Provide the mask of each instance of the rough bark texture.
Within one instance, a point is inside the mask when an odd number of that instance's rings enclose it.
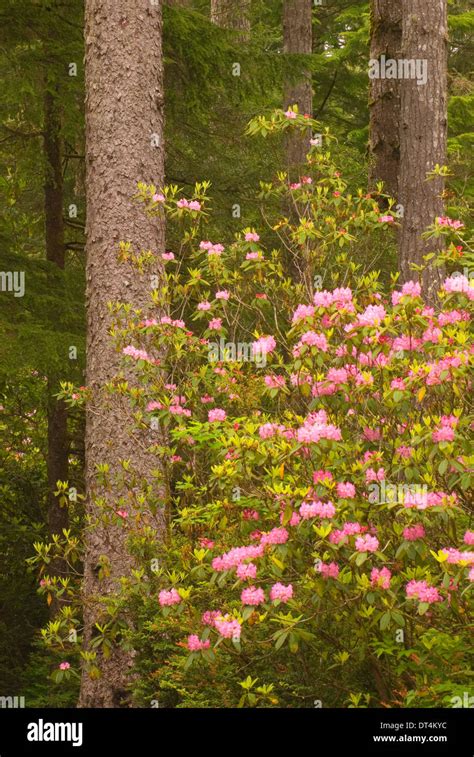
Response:
[[[164,228],[131,201],[138,180],[153,183],[159,188],[163,182],[163,107],[162,8],[145,0],[87,0],[85,33],[86,57],[87,285],[88,334],[87,339],[87,384],[92,390],[92,401],[88,404],[86,424],[86,481],[88,514],[92,524],[99,514],[97,498],[101,496],[114,511],[119,500],[132,509],[142,481],[150,481],[150,472],[158,463],[147,452],[148,445],[157,443],[156,432],[136,428],[128,401],[103,391],[104,384],[119,372],[120,358],[108,333],[111,323],[107,302],[127,302],[150,313],[151,276],[161,273],[160,259],[164,246]],[[118,577],[129,574],[131,561],[127,554],[123,529],[112,525],[97,524],[87,530],[84,590],[85,647],[93,637],[95,623],[100,616],[100,597],[115,592]],[[93,681],[84,671],[79,706],[117,707],[130,705],[126,690],[133,655],[115,646],[110,659],[99,658],[102,677]],[[156,263],[141,276],[133,266],[116,261],[119,241],[130,241],[136,251],[153,250]],[[121,460],[129,460],[137,479],[130,490],[115,477]],[[105,489],[96,478],[96,464],[107,463],[110,467],[110,485]],[[159,510],[157,516],[145,512],[142,518],[159,532],[163,527],[163,512]],[[104,555],[108,559],[110,574],[106,579],[99,577],[99,562]]]
[[[283,53],[289,55],[312,55],[312,0],[284,0],[283,15]],[[313,96],[311,72],[303,69],[299,78],[295,82],[294,77],[285,84],[284,101],[284,109],[297,104],[300,113],[312,115],[312,104]],[[305,158],[310,146],[309,141],[311,137],[310,130],[306,133],[292,131],[292,135],[288,137],[286,149],[288,166],[291,175],[293,167],[298,167],[305,162]]]
[[[222,28],[238,31],[242,40],[248,39],[250,31],[250,16],[251,0],[211,0],[211,22]]]
[[[65,243],[64,236],[63,203],[62,153],[61,144],[61,118],[57,91],[47,76],[45,81],[43,138],[45,161],[44,203],[46,259],[63,270],[65,265]],[[59,534],[68,526],[68,509],[60,506],[59,500],[55,495],[58,480],[65,482],[68,478],[68,449],[67,409],[63,400],[56,400],[53,395],[59,391],[59,381],[57,376],[48,375],[48,406],[47,419],[48,423],[47,442],[48,522],[50,535]],[[49,567],[49,575],[54,576],[63,576],[68,572],[64,560],[54,560]],[[58,608],[58,602],[53,602],[50,609],[53,616]]]
[[[383,181],[385,193],[396,199],[398,198],[398,181],[400,157],[400,79],[375,78],[370,80],[370,123],[369,142],[370,158],[369,186],[373,188],[379,182]],[[380,60],[381,55],[385,55],[386,59],[399,60],[402,40],[402,15],[400,0],[371,0],[371,37],[370,58]]]
[[[444,180],[440,177],[427,182],[426,175],[438,164],[443,166],[446,162],[447,112],[447,0],[402,0],[403,21],[402,54],[403,59],[427,59],[427,83],[419,86],[415,79],[402,79],[401,84],[400,184],[399,199],[405,210],[399,240],[399,260],[402,282],[413,278],[409,263],[421,264],[425,254],[442,250],[442,240],[422,240],[421,235],[427,226],[433,222],[436,216],[443,214],[443,202]],[[441,278],[440,269],[430,266],[423,276],[423,287],[425,295],[431,300]]]

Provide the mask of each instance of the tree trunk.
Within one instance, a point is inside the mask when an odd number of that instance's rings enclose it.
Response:
[[[232,30],[239,32],[239,37],[244,41],[249,38],[250,30],[250,16],[251,0],[211,0],[211,22],[222,28]]]
[[[399,195],[404,212],[399,240],[399,262],[402,282],[413,278],[409,263],[423,264],[423,255],[432,252],[439,252],[443,247],[443,240],[422,240],[421,235],[427,226],[433,223],[435,217],[443,214],[444,204],[443,200],[444,180],[441,176],[427,182],[427,173],[433,170],[436,164],[442,165],[446,164],[447,118],[447,0],[402,0],[403,21],[402,56],[405,60],[425,60],[427,67],[426,83],[418,84],[416,79],[404,78],[401,82],[400,188]],[[422,282],[425,296],[432,301],[441,279],[441,269],[429,265],[423,275]]]
[[[384,192],[393,198],[398,199],[398,183],[400,156],[400,80],[396,78],[386,78],[378,77],[370,80],[370,123],[369,142],[370,158],[369,185],[372,190],[378,182],[384,182]],[[370,56],[371,60],[379,60],[383,54],[386,59],[399,60],[402,40],[402,14],[399,0],[371,0],[371,37]]]
[[[61,138],[61,119],[57,90],[47,75],[45,81],[44,108],[44,123],[43,128],[45,165],[44,201],[46,259],[62,270],[65,265],[65,250],[63,208],[63,190]],[[48,520],[49,532],[51,537],[55,534],[61,534],[63,530],[68,527],[68,512],[66,507],[61,507],[59,500],[55,495],[58,480],[65,482],[68,478],[68,460],[67,409],[64,402],[53,397],[59,390],[59,381],[57,376],[49,374],[47,386],[48,396],[47,421],[48,426],[47,437]],[[48,573],[52,576],[64,576],[67,572],[66,563],[61,559],[51,562]],[[59,604],[55,600],[50,607],[52,615],[56,614]]]
[[[284,0],[283,17],[283,52],[290,56],[295,54],[308,56],[312,54],[312,0]],[[311,71],[303,69],[296,81],[293,76],[286,81],[284,96],[284,110],[296,104],[300,113],[312,115],[312,100],[313,96]],[[310,131],[306,132],[297,132],[293,130],[286,142],[286,148],[287,162],[290,175],[303,164],[310,146],[309,141],[311,137]]]
[[[86,0],[85,18],[86,69],[87,283],[87,384],[93,394],[86,415],[86,490],[89,521],[96,523],[87,529],[84,586],[84,620],[86,649],[94,635],[96,623],[101,616],[100,597],[116,592],[119,577],[129,574],[133,563],[126,550],[125,527],[116,524],[115,509],[125,506],[133,512],[144,483],[150,484],[151,471],[159,466],[147,450],[158,439],[151,429],[137,429],[128,399],[104,391],[104,385],[120,372],[121,361],[108,332],[112,323],[106,303],[121,301],[141,309],[145,317],[150,306],[151,276],[162,275],[161,254],[164,249],[164,224],[150,218],[131,201],[139,180],[162,187],[164,181],[162,19],[161,4],[143,0]],[[79,706],[110,707],[130,706],[127,689],[133,655],[115,645],[109,659],[97,658],[103,676],[93,681],[84,669]],[[154,265],[143,274],[130,264],[117,262],[119,241],[131,241],[135,250],[151,250],[156,253]],[[142,523],[149,523],[158,533],[162,532],[164,521],[162,508],[155,514],[141,511]],[[128,460],[135,476],[130,489],[117,475],[123,460]],[[97,476],[96,466],[104,463],[109,465],[109,486],[103,485]],[[95,521],[103,512],[97,499],[102,497],[110,517],[106,523]],[[109,574],[104,578],[99,565],[107,560]],[[133,375],[124,375],[133,384]]]

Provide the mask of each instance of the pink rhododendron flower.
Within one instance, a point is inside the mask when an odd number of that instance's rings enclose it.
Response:
[[[153,202],[158,203],[166,202],[165,201],[165,197],[163,194],[159,193],[155,193],[152,197]]]
[[[250,242],[258,242],[260,239],[259,234],[255,232],[246,232],[245,235],[245,241]]]
[[[259,251],[254,251],[256,252],[250,252],[246,254],[246,260],[263,260],[264,258],[263,254]]]
[[[162,259],[166,261],[170,261],[175,259],[174,253],[172,252],[166,252],[161,255]]]
[[[170,591],[164,590],[160,591],[159,596],[159,604],[162,606],[169,606],[181,603],[181,598],[176,589],[172,588]]]
[[[241,627],[239,622],[235,619],[229,619],[228,615],[220,618],[216,618],[214,622],[215,627],[223,638],[231,638],[237,641],[240,639],[241,633]]]
[[[272,544],[270,545],[285,544],[289,537],[289,534],[286,528],[274,528],[269,532],[262,534],[260,544],[265,545]]]
[[[255,564],[251,563],[242,563],[237,566],[236,570],[236,574],[238,578],[242,580],[255,579],[257,574],[257,568]]]
[[[421,538],[425,537],[425,530],[422,524],[417,524],[412,526],[406,527],[403,532],[403,537],[408,541],[414,541]]]
[[[213,569],[217,571],[226,571],[235,568],[246,560],[251,560],[263,556],[264,552],[264,545],[260,544],[258,545],[252,545],[234,548],[220,556],[213,559],[212,564]],[[260,534],[258,531],[258,538],[260,538]]]
[[[207,251],[208,256],[219,256],[224,252],[224,247],[221,243],[214,244],[208,240],[204,241],[201,241],[199,247],[202,251]]]
[[[116,511],[116,514],[123,519],[124,519],[128,518],[129,514],[128,511],[127,511],[123,509],[120,509]]]
[[[205,537],[201,537],[199,541],[200,546],[204,548],[211,549],[215,546],[215,542]]]
[[[355,487],[351,482],[347,482],[345,483],[338,483],[336,487],[337,493],[340,498],[354,498],[356,493]]]
[[[252,586],[245,589],[241,592],[241,600],[243,604],[247,605],[256,606],[263,603],[265,601],[265,597],[263,589]]]
[[[379,546],[379,542],[377,538],[369,535],[364,535],[366,536],[361,536],[356,539],[355,544],[356,550],[360,552],[376,552]]]
[[[230,293],[226,290],[223,290],[216,292],[215,297],[216,299],[229,300],[230,297]]]
[[[199,651],[204,649],[208,649],[210,646],[210,640],[201,641],[197,635],[189,635],[187,641],[187,646],[190,651]]]
[[[252,353],[254,356],[258,354],[261,355],[265,355],[273,351],[276,347],[276,342],[273,336],[262,336],[257,340],[252,343]]]
[[[445,280],[442,287],[446,293],[462,293],[466,295],[469,300],[474,300],[474,286],[471,286],[471,283],[466,276],[457,274],[459,275],[453,275]]]
[[[378,218],[378,222],[383,223],[390,223],[394,222],[394,217],[390,215],[383,215]]]
[[[266,375],[264,378],[264,382],[268,388],[281,388],[286,386],[286,381],[284,376],[276,375]]]
[[[465,532],[463,539],[464,543],[468,545],[474,545],[474,531],[469,531],[469,530]]]
[[[222,617],[222,614],[218,611],[207,611],[202,614],[201,621],[203,625],[214,626],[215,620]]]
[[[292,323],[293,325],[301,320],[314,316],[315,310],[314,306],[301,304],[296,309],[293,314],[292,319]]]
[[[331,578],[337,579],[339,573],[339,566],[334,561],[328,564],[321,561],[318,561],[315,566],[317,571],[321,573],[324,579]]]
[[[225,421],[227,416],[225,410],[219,408],[215,408],[208,411],[208,422],[218,422]]]
[[[201,208],[200,202],[195,200],[189,201],[185,198],[181,198],[176,203],[177,207],[181,209],[184,208],[195,211],[199,211]]]
[[[464,224],[459,220],[455,220],[450,218],[446,216],[440,216],[436,219],[438,226],[449,227],[455,229],[463,228]]]
[[[211,304],[207,301],[202,301],[204,302],[200,302],[197,306],[197,309],[200,311],[207,311],[211,309]]]
[[[327,423],[327,416],[324,410],[315,413],[311,413],[306,419],[302,427],[297,430],[297,438],[299,442],[311,442],[316,443],[323,439],[327,439],[336,441],[340,441],[342,437],[341,431],[333,425]]]
[[[419,581],[411,580],[406,586],[406,592],[407,598],[415,598],[422,602],[430,604],[441,601],[441,598],[437,588],[429,586],[426,581]]]
[[[294,111],[290,109],[289,109],[283,114],[287,117],[285,118],[292,120],[297,118],[297,113]]]
[[[300,516],[305,520],[316,517],[326,518],[330,518],[334,517],[336,510],[332,502],[324,503],[317,501],[318,502],[304,503],[300,506],[299,511]]]
[[[293,594],[293,586],[290,584],[286,586],[278,582],[273,585],[270,590],[270,598],[272,601],[279,600],[282,602],[287,602],[292,598]]]
[[[220,330],[222,327],[222,319],[220,318],[214,318],[209,321],[208,328],[211,330]]]
[[[65,661],[64,661],[59,664],[59,669],[62,670],[66,670],[70,669],[71,666],[69,662]]]
[[[389,589],[391,580],[391,571],[385,567],[381,569],[373,568],[371,572],[371,585],[374,587],[380,587],[384,589]]]

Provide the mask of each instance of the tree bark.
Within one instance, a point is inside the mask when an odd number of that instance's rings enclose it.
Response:
[[[283,13],[283,53],[289,56],[296,54],[308,56],[312,54],[312,0],[284,0]],[[284,95],[284,109],[298,104],[299,113],[312,115],[312,107],[313,93],[311,71],[303,69],[295,82],[293,76],[286,81]],[[289,172],[292,174],[294,169],[300,168],[304,162],[310,146],[309,141],[311,137],[310,130],[306,133],[293,131],[286,141],[286,153]]]
[[[65,248],[63,210],[63,191],[61,129],[61,119],[58,92],[51,79],[46,75],[45,81],[43,138],[45,162],[44,203],[46,259],[63,271],[65,265]],[[50,536],[57,534],[61,535],[63,530],[68,527],[68,512],[66,507],[62,507],[58,498],[55,494],[58,480],[65,482],[68,478],[68,457],[69,451],[67,421],[67,409],[64,401],[55,399],[54,394],[59,391],[59,378],[51,373],[48,377],[47,388],[48,399],[47,418],[47,468],[48,490],[48,523]],[[56,559],[49,566],[49,576],[65,576],[68,569],[64,560]],[[52,615],[56,614],[59,604],[55,600],[50,607]]]
[[[90,526],[87,530],[84,585],[84,632],[86,649],[95,633],[95,624],[101,616],[101,598],[116,592],[119,578],[130,573],[132,562],[126,550],[125,528],[115,524],[118,518],[97,522],[104,511],[97,499],[101,498],[112,514],[118,506],[133,510],[138,506],[136,497],[151,480],[151,470],[160,467],[147,450],[152,443],[157,443],[156,433],[147,428],[137,430],[128,399],[104,391],[104,385],[120,372],[121,359],[109,335],[111,323],[107,302],[132,303],[146,315],[150,307],[151,277],[162,275],[161,254],[164,249],[164,224],[150,218],[132,202],[138,180],[162,187],[164,178],[162,20],[161,4],[143,0],[85,0],[86,87],[87,319],[87,384],[93,394],[86,415],[86,488],[87,510]],[[93,681],[84,669],[79,705],[85,707],[122,707],[130,704],[127,692],[133,655],[116,645],[109,659],[99,658],[102,677]],[[117,262],[119,241],[131,241],[135,250],[151,250],[156,253],[154,265],[142,275],[131,265]],[[150,511],[141,511],[142,521],[161,533],[164,526],[163,510],[159,508],[155,516]],[[131,489],[116,476],[123,460],[128,460],[134,476]],[[109,464],[109,483],[106,487],[97,477],[96,465]],[[110,575],[101,578],[98,566],[106,558]],[[124,374],[130,384],[134,376]]]
[[[251,0],[211,0],[211,20],[215,25],[225,29],[233,30],[239,33],[240,39],[244,41],[249,38],[250,30],[250,16]]]
[[[400,185],[399,197],[404,211],[399,239],[399,263],[402,282],[414,278],[409,263],[423,264],[423,255],[432,252],[439,252],[443,247],[443,240],[422,240],[421,235],[436,217],[443,214],[444,179],[440,177],[427,181],[427,173],[433,170],[436,164],[442,165],[446,164],[447,120],[447,0],[402,0],[403,22],[402,47],[402,58],[412,60],[420,59],[427,61],[427,82],[419,85],[415,79],[402,79],[401,84]],[[423,274],[422,285],[425,296],[432,301],[441,279],[441,269],[430,265]]]
[[[384,182],[384,191],[393,198],[398,199],[398,182],[400,158],[400,80],[396,78],[391,79],[379,77],[370,80],[370,117],[369,148],[370,154],[369,185],[372,190],[378,182]],[[372,60],[379,60],[383,54],[387,59],[400,59],[402,36],[402,14],[399,0],[371,0],[371,35],[370,56]]]

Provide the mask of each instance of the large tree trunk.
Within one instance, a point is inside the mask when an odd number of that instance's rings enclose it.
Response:
[[[442,165],[446,163],[447,117],[447,0],[402,0],[403,21],[402,54],[403,59],[427,61],[427,84],[418,84],[415,79],[402,79],[401,84],[400,185],[399,196],[404,212],[399,240],[399,262],[402,280],[413,278],[409,263],[423,264],[423,255],[441,250],[443,246],[442,240],[422,240],[421,235],[427,226],[434,222],[435,217],[443,214],[443,202],[444,180],[440,177],[427,181],[427,173],[433,170],[436,164]],[[423,291],[431,301],[441,278],[441,269],[430,266],[423,275]]]
[[[45,81],[43,134],[45,163],[44,202],[46,259],[62,270],[65,265],[65,250],[63,208],[63,187],[61,137],[61,120],[57,89],[47,75]],[[55,496],[58,480],[65,482],[68,478],[68,458],[67,409],[64,401],[55,399],[54,394],[59,391],[59,378],[51,373],[48,377],[47,440],[48,517],[49,535],[60,534],[68,525],[68,512],[66,507],[61,507],[59,498]],[[65,562],[59,559],[53,561],[49,567],[49,575],[54,576],[64,576],[67,571]],[[59,606],[55,600],[51,606],[51,611],[54,616]]]
[[[251,0],[211,0],[211,22],[222,28],[237,31],[241,39],[244,40],[248,38],[250,31],[250,16]]]
[[[384,182],[384,192],[394,198],[398,199],[398,183],[400,155],[400,81],[397,77],[391,79],[379,77],[370,80],[370,123],[369,142],[370,158],[369,186],[373,189],[378,182]],[[371,60],[379,60],[382,55],[389,59],[399,60],[402,40],[402,16],[400,0],[371,0],[371,35],[370,56]]]
[[[164,224],[148,217],[131,200],[139,180],[162,187],[164,173],[162,23],[161,5],[142,0],[87,0],[85,34],[86,58],[87,286],[87,384],[92,392],[92,401],[88,403],[86,423],[86,486],[88,515],[93,527],[87,529],[84,589],[85,647],[90,644],[100,612],[100,597],[115,592],[120,576],[129,574],[132,564],[125,545],[125,527],[95,521],[102,514],[97,498],[102,497],[112,513],[119,506],[129,508],[131,518],[144,482],[150,483],[151,471],[159,466],[146,450],[157,439],[150,429],[137,429],[128,400],[104,392],[104,385],[119,373],[121,361],[108,333],[111,323],[107,302],[129,302],[146,313],[150,306],[151,276],[161,275],[161,254],[164,248]],[[102,676],[96,681],[83,672],[80,706],[111,707],[128,706],[127,684],[130,680],[131,654],[116,645],[109,659],[98,658]],[[156,251],[155,264],[142,275],[132,265],[117,262],[117,249],[121,240],[132,242],[134,249]],[[137,478],[130,490],[116,476],[123,460],[128,460]],[[163,528],[163,511],[159,508],[156,516],[142,511],[142,523],[147,522],[159,533]],[[105,487],[96,476],[96,465],[109,464],[109,486]],[[105,557],[110,574],[104,578],[98,568]],[[125,374],[131,383],[134,377]]]
[[[283,15],[283,53],[289,55],[312,55],[312,0],[284,0]],[[300,113],[312,115],[312,103],[313,95],[311,71],[303,69],[300,76],[295,80],[294,75],[289,78],[285,85],[284,100],[284,110],[296,104]],[[309,149],[310,132],[298,132],[291,130],[292,134],[288,137],[286,149],[288,167],[290,175],[304,163],[306,155]]]

